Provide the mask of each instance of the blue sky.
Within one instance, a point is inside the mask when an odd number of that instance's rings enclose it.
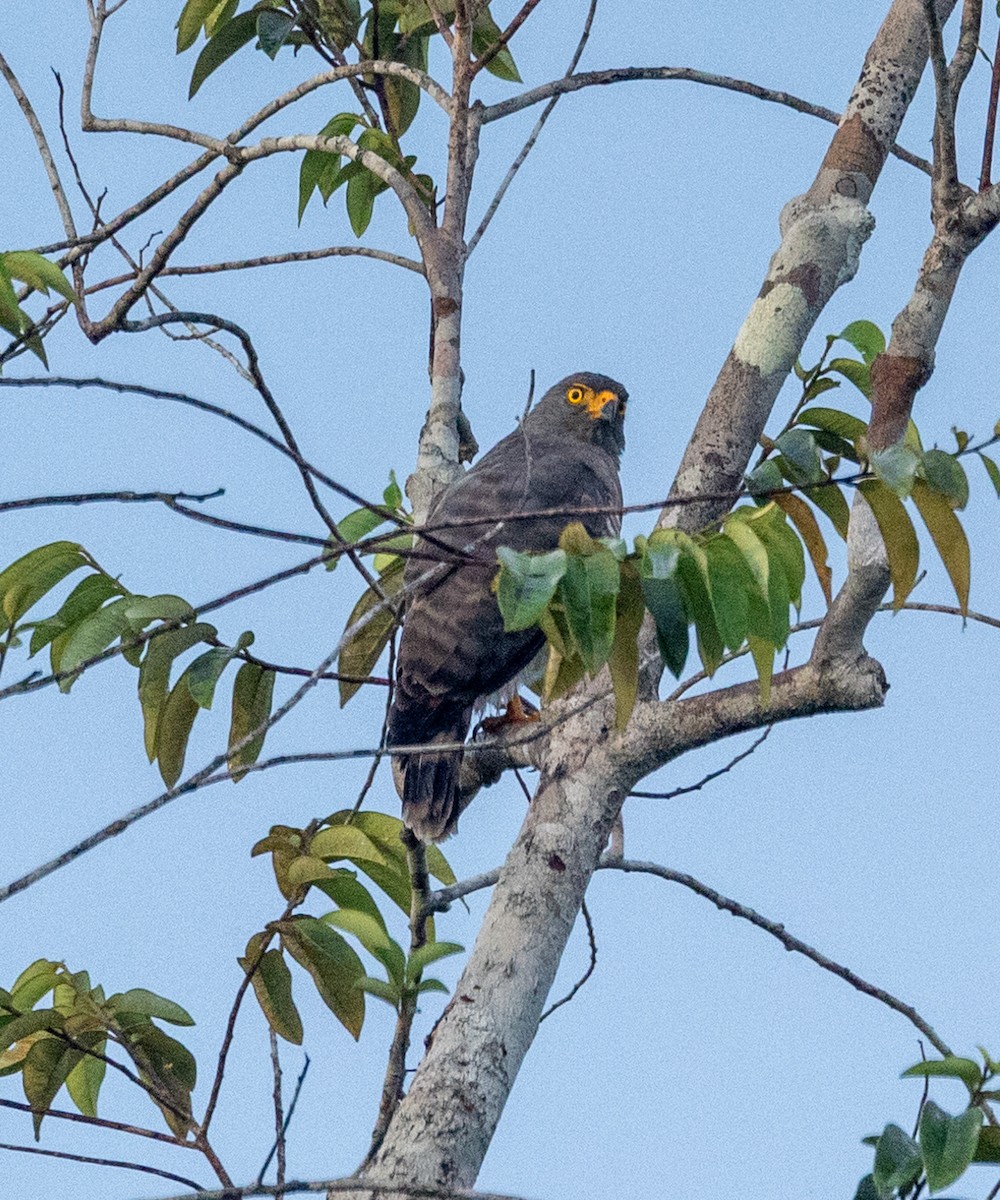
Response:
[[[539,1031],[479,1180],[481,1188],[555,1200],[649,1195],[849,1197],[871,1158],[859,1140],[891,1120],[912,1124],[920,1086],[897,1075],[920,1055],[916,1032],[901,1018],[682,889],[652,879],[600,873],[588,895],[600,952],[590,983]],[[483,448],[513,428],[534,369],[540,390],[574,369],[598,370],[623,380],[632,395],[622,479],[627,504],[664,497],[689,432],[776,246],[779,209],[811,181],[833,128],[777,106],[677,82],[593,89],[562,100],[467,269],[464,335],[465,406]],[[948,617],[908,613],[877,619],[867,640],[892,682],[884,711],[787,724],[733,773],[679,801],[631,800],[625,810],[626,852],[689,872],[769,917],[915,1006],[959,1054],[1000,1047],[994,919],[997,631]],[[267,864],[248,852],[273,822],[297,824],[353,803],[367,762],[286,768],[186,797],[6,904],[0,926],[1,985],[36,957],[62,958],[114,990],[143,985],[181,1002],[198,1021],[184,1036],[202,1065],[201,1106],[247,937],[282,910]],[[252,330],[265,372],[308,457],[367,497],[411,470],[426,403],[427,300],[421,279],[378,262],[335,260],[169,283],[174,304],[224,313]],[[231,427],[184,409],[98,391],[0,391],[0,499],[91,490],[227,490],[212,513],[322,534],[293,467]],[[68,698],[48,691],[5,702],[0,764],[6,882],[162,790],[144,755],[134,670],[116,661],[82,678]],[[854,0],[813,9],[781,0],[678,11],[665,4],[637,19],[604,0],[581,67],[678,64],[748,78],[838,109],[845,103],[884,7]],[[196,604],[297,561],[298,548],[217,532],[158,509],[133,505],[31,510],[2,516],[0,567],[45,541],[76,540],[136,592],[178,592]],[[134,0],[108,27],[94,108],[221,132],[301,77],[306,64],[243,53],[186,101],[192,55],[174,59],[172,29],[181,1]],[[75,114],[87,27],[81,0],[48,0],[44,33],[31,0],[9,0],[1,46],[57,142],[54,67],[67,85],[71,140],[88,184],[116,212],[191,156],[162,139],[79,134]],[[290,1175],[333,1178],[357,1165],[375,1115],[392,1014],[376,1002],[357,1046],[297,979],[312,1064],[289,1139]],[[997,242],[970,260],[915,415],[926,442],[949,447],[952,424],[985,436],[997,421]],[[176,261],[192,263],[353,242],[339,195],[296,225],[297,161],[285,154],[249,170],[183,244]],[[863,316],[887,328],[909,293],[930,228],[927,177],[890,159],[871,204],[877,223],[857,279],[834,297],[806,351],[816,358],[824,336]],[[151,333],[91,344],[65,323],[48,344],[53,373],[127,380],[190,392],[265,424],[261,403],[216,354]],[[224,640],[253,628],[262,656],[312,667],[334,646],[360,584],[345,568],[270,590],[217,615]],[[270,1082],[264,1021],[250,1003],[242,1014],[216,1127],[220,1152],[239,1182],[255,1176],[270,1142]],[[1,92],[0,242],[13,249],[59,240],[57,216],[30,137],[9,94]],[[270,753],[369,745],[377,741],[383,696],[361,696],[342,712],[332,684],[295,710],[268,739]],[[33,1200],[65,1189],[80,1200],[166,1194],[167,1182],[14,1154],[3,1161],[10,1194]],[[475,801],[446,852],[460,877],[498,865],[517,831],[525,801],[507,780]],[[585,4],[546,0],[514,47],[527,86],[558,76],[570,59]],[[997,613],[996,499],[976,473],[966,522],[973,548],[972,607]],[[42,1146],[148,1162],[205,1177],[184,1155],[49,1121]],[[532,111],[485,130],[472,210],[476,223],[537,115]],[[347,90],[314,93],[267,132],[313,132],[352,103]],[[665,789],[696,781],[748,744],[740,739],[687,756],[644,784]],[[963,168],[974,179],[987,73],[979,63],[963,103]],[[444,120],[426,103],[410,136],[422,168],[439,174]],[[386,195],[363,242],[412,255],[404,219]],[[193,733],[188,769],[211,759],[226,737],[223,700]],[[439,935],[471,946],[486,900],[479,894],[440,921]],[[157,1113],[109,1079],[101,1114],[156,1125]],[[900,140],[927,154],[930,105],[922,89]],[[576,930],[554,991],[561,996],[587,964],[586,936]],[[949,586],[927,545],[919,600],[950,602]],[[180,209],[139,220],[125,239],[134,253]],[[0,1109],[0,1141],[29,1143],[29,1121]],[[394,813],[398,802],[385,769],[372,792],[373,805]],[[418,1046],[441,1009],[431,996],[413,1040]],[[945,1084],[932,1094],[955,1111],[962,1097]],[[980,1167],[965,1192],[986,1192],[993,1179]],[[513,85],[485,80],[485,98],[507,96]],[[285,1049],[286,1079],[296,1076],[302,1053]],[[21,357],[7,373],[36,375],[36,364]],[[804,615],[818,616],[821,597],[811,589]],[[863,416],[862,399],[837,396]]]

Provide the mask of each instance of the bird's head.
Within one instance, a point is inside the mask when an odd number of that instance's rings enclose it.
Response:
[[[548,390],[526,419],[531,423],[559,429],[574,437],[599,444],[617,457],[625,448],[624,423],[628,393],[620,383],[606,376],[590,372],[577,372],[563,379]]]

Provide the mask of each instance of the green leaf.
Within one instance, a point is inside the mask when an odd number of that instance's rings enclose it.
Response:
[[[884,352],[886,344],[884,335],[877,325],[867,320],[856,320],[848,325],[837,337],[848,342],[861,353],[866,364],[870,364],[878,354]]]
[[[617,598],[620,586],[620,572],[614,554],[605,547],[599,546],[593,553],[570,553],[566,558],[565,571],[559,583],[559,593],[575,649],[592,677],[607,662],[614,639]],[[561,542],[567,540],[564,532]]]
[[[389,1004],[394,1010],[398,1011],[402,995],[401,989],[386,981],[370,976],[364,976],[359,980],[358,985],[365,993],[373,995]]]
[[[834,358],[829,361],[825,370],[840,374],[861,391],[866,398],[870,398],[871,392],[870,369],[868,363],[846,358]]]
[[[980,1108],[972,1107],[957,1116],[951,1116],[928,1099],[922,1108],[919,1125],[920,1150],[930,1190],[937,1191],[949,1185],[960,1177],[973,1160],[977,1147],[984,1114]]]
[[[1000,468],[993,459],[981,452],[977,452],[993,485],[997,495],[1000,499]]]
[[[139,670],[138,693],[144,719],[144,732],[146,753],[151,763],[156,759],[156,732],[162,710],[167,698],[170,670],[175,658],[193,646],[217,636],[217,628],[207,623],[199,623],[160,634],[150,640],[143,660]]]
[[[384,919],[368,889],[360,883],[354,873],[344,868],[327,868],[328,873],[322,878],[315,880],[315,885],[341,908],[356,910],[367,915],[385,927]]]
[[[902,499],[910,495],[920,462],[920,457],[904,444],[896,443],[886,449],[872,452],[870,456],[871,467],[878,478],[882,480],[892,491]]]
[[[383,866],[388,864],[386,856],[373,840],[360,828],[354,825],[335,825],[319,831],[313,838],[309,848],[310,853],[326,861],[335,861],[346,859],[360,866],[362,862],[373,862]]]
[[[49,1031],[63,1028],[64,1016],[54,1009],[39,1009],[25,1012],[6,1021],[0,1028],[0,1050],[5,1050],[9,1047],[41,1031]]]
[[[749,608],[749,593],[755,586],[755,580],[738,547],[725,534],[708,538],[704,548],[707,557],[710,594],[717,624],[724,643],[733,652],[742,646],[748,632]]]
[[[321,922],[311,917],[296,916],[277,922],[275,926],[287,950],[310,974],[323,1001],[356,1040],[360,1035],[365,1013],[364,992],[356,985],[366,975],[359,957],[341,935]]]
[[[191,1026],[195,1023],[192,1017],[179,1005],[146,989],[135,988],[108,998],[107,1006],[117,1013],[131,1013],[164,1020],[176,1025]]]
[[[624,729],[634,709],[638,690],[638,670],[639,666],[638,637],[645,611],[641,581],[633,563],[627,562],[620,567],[620,588],[616,602],[615,634],[608,661],[616,707],[615,729]]]
[[[704,668],[709,675],[713,674],[724,658],[724,643],[718,627],[709,589],[707,555],[692,540],[682,535],[682,551],[677,570],[688,616],[694,623],[699,654]]]
[[[270,717],[276,673],[253,662],[244,662],[235,676],[232,698],[231,721],[228,740],[229,754],[227,766],[235,783],[242,779],[246,768],[256,762],[263,746],[266,731],[262,731],[240,750],[234,749],[243,738],[262,725]]]
[[[397,623],[397,617],[391,604],[386,604],[370,587],[364,593],[351,612],[345,628],[345,635],[358,622],[377,606],[382,605],[380,611],[360,630],[343,643],[338,659],[338,673],[362,679],[369,675],[380,657]],[[405,561],[398,557],[380,576],[379,583],[386,598],[391,600],[402,590]],[[341,708],[353,697],[363,684],[342,678],[338,683]]]
[[[200,53],[194,67],[189,89],[189,99],[193,98],[209,75],[257,35],[257,11],[252,9],[239,14],[217,28]]]
[[[278,52],[285,43],[297,23],[297,16],[274,10],[264,9],[257,14],[257,31],[259,47],[270,59],[274,60]]]
[[[86,1116],[97,1117],[97,1102],[106,1071],[106,1064],[104,1060],[87,1054],[71,1069],[66,1078],[66,1084],[69,1095],[80,1112]],[[98,1053],[104,1053],[107,1041],[103,1039],[91,1048]]]
[[[963,615],[967,614],[970,583],[970,553],[968,541],[962,525],[946,498],[928,487],[923,481],[917,480],[913,489],[913,500],[933,540],[954,588]]]
[[[883,1200],[875,1185],[873,1176],[870,1174],[863,1177],[859,1183],[858,1187],[855,1194],[854,1200]]]
[[[862,420],[841,410],[819,406],[804,409],[797,418],[797,424],[809,426],[834,434],[854,444],[867,433],[867,424]]]
[[[194,44],[203,26],[210,21],[214,12],[226,5],[227,0],[187,0],[177,22],[177,43],[176,52],[181,53]]]
[[[762,706],[769,705],[771,681],[773,674],[776,647],[769,638],[750,633],[747,639],[749,648],[757,671]]]
[[[640,581],[644,602],[655,622],[659,651],[664,662],[675,677],[679,677],[684,667],[689,651],[688,619],[677,571],[680,558],[680,546],[670,539],[660,538],[647,544],[640,561]]]
[[[752,496],[760,496],[785,487],[785,480],[779,467],[773,459],[767,459],[760,463],[746,476],[745,481],[747,489]]]
[[[473,26],[473,53],[480,58],[493,47],[501,36],[501,31],[490,14],[487,6],[483,6],[476,15]],[[486,65],[486,70],[498,78],[510,82],[518,83],[522,80],[510,51],[505,46]]]
[[[981,1129],[974,1161],[981,1162],[1000,1163],[1000,1127],[992,1126],[986,1126]]]
[[[35,1138],[39,1140],[41,1122],[46,1112],[71,1071],[82,1060],[83,1052],[69,1047],[60,1040],[50,1037],[43,1037],[33,1043],[23,1061],[22,1080],[25,1097],[32,1108]]]
[[[436,992],[445,994],[449,994],[449,988],[442,982],[435,978],[428,978],[422,980],[417,986],[416,990],[418,995],[430,992]]]
[[[751,514],[748,520],[767,548],[769,561],[776,556],[780,562],[788,583],[791,603],[798,607],[801,603],[801,591],[805,577],[805,559],[803,545],[786,520],[782,509],[776,502]]]
[[[155,742],[155,756],[158,761],[161,777],[168,788],[172,788],[181,775],[186,754],[187,744],[199,707],[188,686],[185,672],[174,686],[161,709],[157,723]]]
[[[828,561],[828,550],[817,522],[808,506],[795,494],[785,494],[774,497],[775,501],[795,526],[808,553],[827,605],[832,602],[832,592],[831,588],[832,574]]]
[[[101,653],[113,642],[121,637],[127,637],[131,632],[126,616],[126,611],[131,597],[122,597],[99,609],[83,620],[69,632],[58,659],[58,670],[63,673],[71,673],[87,661]],[[68,692],[74,682],[73,678],[60,681],[59,686],[61,691]]]
[[[875,1186],[880,1196],[885,1196],[911,1184],[919,1177],[922,1167],[920,1147],[896,1124],[888,1124],[878,1141],[876,1149],[873,1177]]]
[[[530,554],[501,546],[496,550],[501,567],[497,588],[497,598],[506,631],[511,632],[526,629],[536,624],[544,609],[548,606],[567,570],[568,556],[561,547],[544,554]]]
[[[63,963],[39,958],[22,971],[10,990],[11,1006],[23,1011],[33,1008],[36,1003],[57,985],[61,976]]]
[[[217,683],[223,672],[238,651],[235,647],[217,647],[204,652],[189,664],[182,677],[187,685],[192,697],[201,708],[207,709],[211,708]]]
[[[410,127],[418,111],[422,93],[418,85],[400,77],[390,76],[382,78],[392,128],[398,138],[402,136]],[[405,39],[400,49],[399,39],[394,36],[395,43],[392,49],[391,57],[421,71],[427,71],[429,38],[416,36]],[[383,51],[383,57],[390,57]]]
[[[51,288],[73,304],[78,298],[73,288],[67,281],[60,268],[38,253],[31,251],[10,251],[3,254],[4,266],[8,274],[47,296]]]
[[[69,574],[88,563],[81,545],[63,541],[45,545],[27,553],[0,572],[0,612],[6,621],[0,630],[4,632],[15,625],[26,612],[53,587]]]
[[[901,1077],[923,1077],[940,1076],[960,1079],[965,1083],[970,1093],[976,1093],[982,1082],[982,1069],[975,1061],[965,1058],[951,1055],[939,1060],[921,1061],[903,1072]]]
[[[356,236],[360,238],[366,230],[371,220],[376,193],[376,177],[367,169],[350,177],[347,184],[346,201],[347,212],[352,229]]]
[[[816,439],[809,429],[797,426],[787,430],[776,439],[775,445],[781,454],[777,464],[783,475],[792,483],[800,486],[817,483],[824,478],[824,472]]]
[[[383,493],[383,500],[386,506],[395,512],[399,512],[402,508],[404,498],[403,493],[398,483],[394,470],[390,469],[389,476],[389,482]]]
[[[406,960],[403,950],[387,933],[383,924],[366,914],[353,909],[342,909],[324,915],[321,920],[325,923],[357,937],[366,950],[379,960],[385,967],[391,981],[398,985],[403,983]]]
[[[965,431],[953,426],[952,431],[956,441],[958,451],[961,452],[965,450],[970,441],[970,435]]]
[[[149,1021],[128,1027],[123,1045],[135,1062],[142,1077],[150,1080],[171,1102],[173,1109],[156,1101],[168,1125],[177,1136],[184,1137],[191,1126],[191,1093],[196,1085],[197,1075],[196,1061],[188,1049]]]
[[[125,609],[125,615],[130,625],[137,631],[144,629],[152,621],[158,619],[166,621],[189,621],[195,617],[195,610],[182,597],[170,594],[161,594],[153,596],[132,598]]]
[[[839,486],[830,484],[825,486],[804,489],[803,493],[811,503],[827,516],[842,539],[846,540],[849,528],[850,512],[848,505]]]
[[[893,604],[897,609],[903,604],[915,585],[919,564],[919,545],[913,525],[900,500],[881,481],[864,481],[859,486],[859,490],[869,505],[875,518],[885,545],[890,573],[893,584]],[[941,499],[949,514],[953,517],[947,502]]]
[[[276,949],[269,949],[263,955],[251,980],[257,1000],[269,1024],[276,1034],[294,1045],[301,1045],[303,1038],[303,1025],[292,996],[292,982],[291,973],[281,952]],[[248,944],[245,957],[238,961],[246,972],[256,955],[261,935],[257,933]]]
[[[941,450],[934,449],[924,452],[921,462],[921,473],[931,489],[945,496],[951,503],[953,508],[960,510],[966,506],[969,498],[969,483],[963,466],[955,456]]]
[[[55,615],[38,623],[33,629],[29,649],[29,656],[36,654],[58,636],[98,609],[110,596],[123,594],[123,588],[103,572],[86,576],[71,592]]]
[[[424,945],[412,951],[406,963],[406,977],[408,981],[415,981],[429,965],[445,957],[464,952],[464,947],[458,944],[449,942],[429,942]]]
[[[356,167],[355,173],[362,168],[352,163],[342,172],[340,168],[341,159],[339,155],[331,152],[314,150],[305,153],[300,170],[298,220],[301,224],[302,217],[313,191],[318,189],[325,205],[335,190],[349,178],[347,171],[349,167]],[[319,136],[328,138],[350,136],[356,126],[364,123],[362,118],[354,114],[340,113],[333,117],[319,132]]]

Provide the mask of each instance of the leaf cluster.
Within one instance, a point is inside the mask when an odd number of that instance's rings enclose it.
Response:
[[[983,1064],[968,1058],[950,1055],[941,1059],[918,1062],[903,1072],[903,1077],[959,1079],[969,1091],[969,1105],[959,1114],[951,1115],[929,1099],[922,1103],[915,1138],[895,1124],[888,1124],[881,1135],[864,1140],[876,1150],[873,1170],[860,1181],[854,1200],[903,1200],[916,1195],[925,1183],[932,1193],[949,1186],[961,1177],[972,1163],[1000,1163],[1000,1127],[984,1124],[983,1103],[1000,1099],[1000,1091],[989,1086],[1000,1072],[1000,1065],[982,1050]]]
[[[32,1110],[36,1141],[44,1117],[63,1085],[81,1114],[96,1117],[98,1098],[106,1071],[108,1045],[120,1048],[130,1058],[139,1078],[176,1137],[184,1139],[192,1125],[191,1095],[197,1079],[196,1062],[190,1051],[156,1024],[157,1020],[180,1026],[195,1024],[183,1007],[141,987],[107,996],[101,986],[92,986],[87,971],[70,972],[64,963],[39,958],[22,972],[9,991],[0,988],[0,1075],[20,1074],[25,1096]],[[51,995],[51,1004],[42,1007],[40,1002]]]
[[[259,0],[244,9],[238,0],[187,0],[177,22],[177,53],[191,49],[203,33],[206,40],[195,61],[188,94],[191,99],[211,75],[243,48],[251,45],[273,60],[287,46],[295,53],[309,46],[336,63],[379,61],[397,62],[426,73],[430,42],[441,34],[425,0],[380,0],[363,9],[359,0]],[[362,128],[355,145],[379,156],[405,177],[433,214],[436,203],[436,185],[430,175],[413,173],[417,156],[405,153],[400,142],[418,113],[423,90],[409,78],[370,73],[360,76],[360,85],[374,100],[381,116],[378,124],[374,107],[365,104],[363,113],[337,113],[320,131],[320,137],[350,137],[358,126]],[[369,226],[375,200],[389,185],[356,159],[343,164],[339,154],[322,151],[307,151],[300,167],[298,213],[300,223],[311,196],[318,191],[324,203],[342,186],[346,184],[346,210],[352,229],[359,238]],[[497,48],[502,34],[486,3],[478,5],[473,19],[472,50],[489,72],[506,81],[517,82],[521,78],[508,47]],[[455,4],[444,0],[435,6],[448,27],[455,21]]]
[[[251,937],[240,963],[251,976],[256,997],[273,1031],[287,1040],[299,1045],[304,1034],[300,1015],[293,998],[289,958],[307,972],[326,1005],[354,1038],[359,1037],[365,1016],[365,994],[375,995],[399,1011],[411,998],[430,991],[448,991],[440,980],[421,977],[431,962],[462,951],[462,946],[435,940],[433,920],[428,922],[428,942],[408,954],[392,936],[372,891],[358,877],[359,871],[405,914],[410,915],[412,893],[407,856],[400,837],[403,827],[400,819],[376,812],[338,811],[310,830],[277,825],[253,848],[253,855],[270,854],[277,885],[291,907],[303,903],[311,891],[337,906],[319,917],[288,914]],[[426,847],[428,870],[445,885],[455,882],[454,874],[437,846]],[[353,938],[381,969],[381,975],[369,972],[345,935]],[[268,948],[276,936],[280,948]]]
[[[77,295],[57,266],[41,255],[32,251],[0,251],[0,327],[16,338],[22,339],[24,343],[47,368],[48,364],[41,336],[35,326],[35,322],[19,303],[13,284],[16,279],[46,297],[53,289],[71,303],[77,303]]]
[[[211,709],[219,681],[231,662],[253,642],[253,633],[244,631],[231,646],[220,643],[215,625],[197,621],[192,606],[176,594],[135,595],[101,568],[83,546],[62,540],[32,550],[0,572],[0,631],[6,653],[30,633],[29,657],[48,649],[50,665],[62,691],[67,693],[85,668],[113,645],[138,672],[138,696],[144,724],[145,749],[150,762],[156,761],[166,786],[173,786],[181,776],[190,734],[198,711]],[[274,673],[251,661],[242,662],[233,681],[229,738],[229,770],[236,781],[258,757],[263,743],[263,733],[241,747],[242,740],[266,721],[271,709]],[[22,619],[50,591],[70,575],[85,568],[88,572],[51,616],[26,622]],[[171,687],[171,673],[178,659],[197,646],[210,647],[189,661]]]

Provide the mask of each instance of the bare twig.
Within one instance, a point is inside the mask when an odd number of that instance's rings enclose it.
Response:
[[[282,1075],[277,1035],[273,1028],[269,1027],[270,1054],[273,1072],[273,1095],[275,1126],[275,1151],[277,1159],[276,1174],[276,1183],[279,1188],[285,1183],[286,1168],[285,1118],[282,1097]],[[257,1181],[262,1182],[263,1171]]]
[[[477,73],[491,62],[508,44],[511,39],[517,32],[540,2],[540,0],[526,0],[494,44],[487,49],[473,64],[473,73]]]
[[[1000,101],[1000,28],[998,28],[997,39],[992,65],[991,83],[984,136],[984,144],[979,186],[980,192],[986,192],[991,186],[991,177],[997,119],[998,105]]]
[[[854,972],[824,955],[798,938],[788,933],[783,924],[768,919],[747,906],[728,898],[689,875],[649,862],[603,858],[598,868],[654,875],[667,881],[678,883],[715,904],[720,909],[746,920],[774,936],[786,949],[804,955],[823,969],[839,977],[856,989],[906,1017],[943,1056],[949,1056],[952,1051],[915,1009],[881,988],[865,980]]]
[[[183,1176],[147,1165],[127,1161],[115,1160],[26,1146],[0,1143],[0,1150],[18,1152],[37,1155],[80,1163],[125,1169],[158,1176],[194,1189],[201,1195],[204,1191],[199,1184]]]
[[[953,94],[952,81],[944,49],[941,26],[937,11],[937,0],[922,0],[928,28],[929,54],[935,85],[934,166],[932,194],[936,220],[943,220],[957,201],[959,187],[955,135],[955,98]]]
[[[657,792],[633,790],[628,793],[630,797],[671,800],[680,796],[698,791],[714,780],[734,769],[738,764],[753,754],[769,737],[774,727],[769,725],[747,748],[735,756],[724,766],[707,774],[695,784],[678,787],[668,792]]]
[[[93,1117],[81,1113],[61,1110],[47,1109],[45,1113],[46,1118],[59,1119],[85,1124],[117,1132],[121,1132],[154,1140],[173,1146],[193,1150],[198,1150],[194,1143],[182,1140],[173,1135],[105,1118]],[[27,1113],[35,1112],[29,1104],[2,1098],[0,1098],[0,1107],[7,1108]]]
[[[0,502],[0,513],[10,511],[52,506],[72,506],[92,503],[109,502],[126,503],[159,502],[175,509],[179,501],[202,503],[219,497],[224,494],[224,488],[218,488],[212,492],[203,494],[154,492],[140,493],[130,491],[110,492],[80,493],[57,496],[40,496]]]
[[[837,125],[842,115],[783,91],[766,88],[751,82],[682,67],[665,67],[627,67],[577,74],[541,85],[519,95],[485,108],[479,117],[482,124],[497,120],[553,97],[587,87],[642,80],[686,81],[738,92],[761,100],[778,104]],[[932,173],[931,164],[894,143],[890,150],[896,157],[928,174]]]
[[[540,134],[559,99],[557,94],[549,100],[521,150],[515,159],[497,190],[478,227],[468,242],[466,257],[470,255],[490,224],[510,185],[536,143]],[[572,59],[566,72],[566,77],[571,76],[577,67],[589,38],[598,0],[590,0],[590,4],[582,32]]]
[[[578,979],[567,994],[552,1004],[539,1018],[539,1024],[553,1014],[557,1009],[570,1002],[591,977],[597,965],[597,947],[593,922],[586,901],[581,901],[581,912],[586,925],[590,955],[588,965],[582,976]]]
[[[74,218],[53,156],[43,128],[33,108],[27,95],[23,90],[15,74],[4,56],[0,52],[0,72],[10,88],[28,124],[34,138],[58,208],[67,238],[74,239],[78,236]]]
[[[979,41],[982,16],[982,0],[964,0],[959,40],[949,67],[949,79],[953,109],[957,108],[959,95],[975,59]]]
[[[282,1134],[285,1135],[291,1123],[304,1082],[309,1069],[310,1061],[309,1057],[305,1054],[303,1066],[298,1077],[288,1109],[282,1127]],[[277,1150],[278,1142],[276,1140],[263,1164],[257,1179],[257,1184],[262,1185],[268,1167]]]

